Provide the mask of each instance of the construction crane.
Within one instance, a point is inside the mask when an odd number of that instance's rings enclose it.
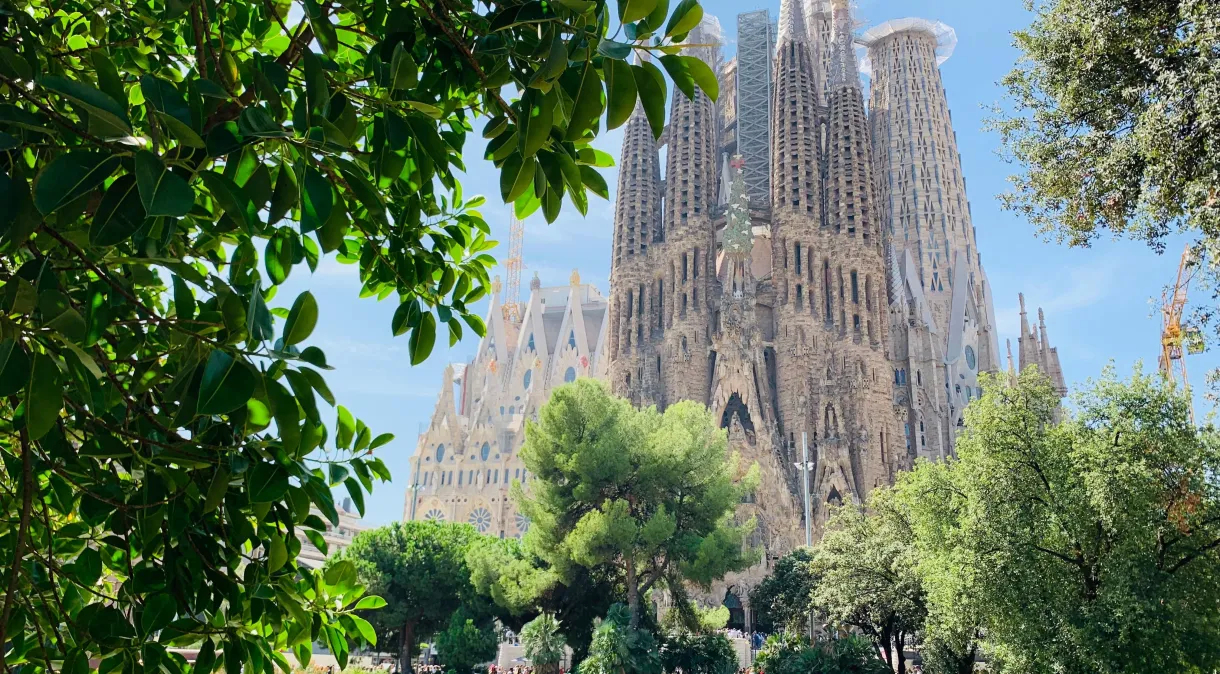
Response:
[[[515,325],[521,321],[520,284],[521,271],[524,266],[522,253],[524,233],[524,224],[513,211],[511,215],[510,226],[509,255],[503,263],[507,273],[507,279],[501,308],[505,321],[510,325]]]
[[[1189,284],[1193,277],[1195,269],[1192,251],[1188,245],[1182,253],[1175,286],[1165,289],[1162,300],[1162,310],[1163,326],[1161,340],[1162,351],[1159,360],[1160,372],[1171,382],[1180,383],[1185,391],[1189,386],[1186,365],[1184,359],[1184,348],[1187,355],[1202,352],[1202,343],[1200,331],[1189,326],[1182,326],[1182,316],[1187,299]],[[1191,403],[1190,414],[1193,423],[1193,403]]]

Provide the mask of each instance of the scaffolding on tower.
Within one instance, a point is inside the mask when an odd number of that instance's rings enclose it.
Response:
[[[1159,369],[1169,382],[1180,383],[1189,397],[1189,385],[1184,355],[1200,353],[1203,349],[1202,333],[1196,328],[1182,325],[1182,315],[1186,304],[1189,284],[1194,274],[1195,268],[1193,256],[1188,245],[1181,256],[1176,282],[1172,287],[1165,290],[1162,300],[1162,310],[1163,326],[1161,340],[1162,351],[1159,360]],[[1194,419],[1193,412],[1193,402],[1188,399],[1192,423]]]
[[[509,254],[504,263],[507,274],[507,279],[502,306],[503,317],[510,326],[515,326],[520,323],[521,317],[520,284],[521,271],[524,267],[522,252],[523,250],[524,224],[513,211],[511,216],[510,227]]]

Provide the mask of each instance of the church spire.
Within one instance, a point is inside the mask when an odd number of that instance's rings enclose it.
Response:
[[[700,90],[696,90],[693,100],[678,92],[672,96],[669,119],[674,121],[667,129],[667,154],[664,228],[666,239],[675,232],[700,223],[710,230],[708,219],[716,202],[719,167],[719,118],[716,104]],[[713,46],[692,48],[686,53],[705,62],[716,73],[719,69],[719,43],[721,39],[718,20],[706,14],[704,20],[689,34],[688,43]]]
[[[782,0],[780,24],[775,61],[775,86],[772,104],[772,204],[776,210],[802,214],[812,219],[814,229],[820,224],[820,183],[816,139],[817,132],[815,115],[817,106],[816,70],[806,30],[802,0]]]
[[[833,44],[831,54],[831,90],[847,86],[860,90],[859,74],[854,51],[853,22],[848,0],[832,0],[832,36]]]
[[[657,145],[642,106],[638,104],[625,126],[619,167],[620,171],[615,201],[614,244],[612,266],[616,267],[628,260],[645,254],[650,244],[663,238],[661,208],[661,179]]]

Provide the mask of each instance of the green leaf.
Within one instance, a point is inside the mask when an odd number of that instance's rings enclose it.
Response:
[[[251,468],[247,480],[248,497],[251,503],[266,503],[279,501],[287,493],[289,485],[288,473],[281,465],[265,462],[258,462]]]
[[[387,444],[393,440],[395,436],[391,433],[383,433],[375,437],[370,444],[370,450],[378,448]]]
[[[682,57],[675,55],[665,55],[660,57],[661,63],[678,89],[691,101],[696,99],[695,81],[689,69],[687,59],[693,57]]]
[[[355,419],[346,408],[340,405],[337,411],[336,434],[335,442],[337,447],[341,449],[348,449],[353,438],[355,430]]]
[[[39,353],[34,355],[30,379],[24,402],[24,414],[27,432],[31,440],[38,440],[54,427],[63,405],[63,391],[60,381],[60,371],[54,360],[45,354]]]
[[[225,213],[240,225],[249,230],[253,229],[258,222],[257,210],[254,203],[242,189],[228,177],[213,171],[202,171],[199,175],[216,202]]]
[[[147,637],[160,631],[172,622],[177,612],[177,604],[173,596],[165,592],[159,592],[147,598],[144,605],[141,620],[141,627]]]
[[[313,389],[329,404],[334,407],[336,400],[333,394],[330,390],[321,374],[309,368],[301,367],[300,372],[305,378]]]
[[[284,218],[297,203],[299,199],[299,190],[294,172],[291,167],[285,164],[280,167],[271,201],[269,217],[267,222],[272,225]]]
[[[176,315],[180,318],[188,321],[194,318],[196,310],[196,301],[190,288],[186,283],[178,274],[172,276],[174,302]]]
[[[366,620],[357,615],[350,615],[350,617],[355,624],[360,635],[368,644],[375,646],[377,643],[376,632],[370,623]]]
[[[643,107],[653,133],[654,138],[660,138],[664,130],[665,124],[665,104],[667,96],[667,88],[664,76],[654,64],[646,61],[639,65],[632,65],[632,72],[635,77],[639,100]]]
[[[192,118],[190,109],[181,93],[172,83],[147,73],[140,80],[140,86],[146,101],[157,111],[177,121],[188,128],[198,137],[197,132],[191,128]]]
[[[598,44],[598,53],[611,59],[624,61],[629,58],[632,52],[632,44],[606,39],[602,39]],[[607,64],[603,63],[603,69],[607,68]]]
[[[130,136],[132,131],[125,107],[117,101],[96,88],[80,82],[57,76],[46,76],[37,80],[39,85],[68,99],[88,112],[89,122],[89,130],[104,137],[119,137]]]
[[[215,643],[209,638],[204,640],[203,644],[197,653],[193,669],[191,674],[210,674],[213,670],[216,662]],[[301,666],[306,667],[303,663]]]
[[[417,299],[411,298],[400,304],[396,309],[391,322],[392,332],[393,336],[398,336],[404,334],[409,329],[418,325],[421,313]]]
[[[680,56],[695,84],[713,101],[717,100],[719,93],[719,83],[715,74],[709,66],[701,60],[692,56]]]
[[[434,346],[436,335],[436,325],[435,316],[430,312],[424,312],[421,317],[419,324],[414,328],[409,339],[409,349],[412,365],[417,365],[423,362],[430,354]]]
[[[268,393],[273,409],[273,416],[280,434],[281,443],[286,453],[294,456],[300,443],[301,434],[300,427],[300,413],[296,399],[278,381],[269,381],[267,385]]]
[[[198,395],[196,411],[200,415],[224,414],[244,406],[253,394],[256,386],[255,376],[244,363],[235,359],[224,350],[216,349],[211,352],[204,370]]]
[[[293,266],[296,234],[286,227],[282,227],[272,236],[268,239],[264,252],[264,267],[273,285],[280,285],[286,280]]]
[[[388,87],[393,90],[414,88],[418,83],[418,67],[414,59],[404,46],[404,42],[400,41],[394,47],[391,61]]]
[[[29,358],[21,346],[14,339],[8,339],[0,343],[0,397],[6,397],[14,395],[26,386],[29,381],[30,371],[30,362]]]
[[[34,186],[34,203],[40,213],[49,215],[62,206],[86,194],[104,182],[119,165],[119,159],[111,153],[76,150],[61,154],[54,159],[39,173]]]
[[[526,157],[534,155],[545,143],[549,137],[553,122],[553,113],[558,97],[554,94],[546,94],[536,89],[527,89],[521,100],[521,113],[518,118],[520,129],[518,136],[522,155]]]
[[[345,484],[348,490],[349,494],[359,513],[363,517],[365,513],[364,495],[359,483],[355,478],[350,477],[345,480]]]
[[[284,566],[287,560],[288,556],[287,548],[283,536],[276,534],[271,537],[268,547],[268,573],[274,573]]]
[[[127,174],[114,180],[104,194],[90,225],[89,234],[90,243],[97,246],[113,246],[126,240],[143,226],[146,217],[145,208],[141,201],[135,175]]]
[[[291,309],[285,326],[283,339],[286,346],[300,343],[310,336],[316,325],[318,317],[318,309],[316,301],[311,292],[306,291],[298,295]]]
[[[617,128],[627,121],[635,107],[637,98],[637,86],[631,65],[623,61],[611,59],[603,62],[607,93],[607,119],[606,126],[607,130]]]
[[[383,608],[388,604],[382,597],[374,595],[368,595],[361,598],[353,608],[356,610],[373,610]]]
[[[586,64],[577,91],[573,97],[574,102],[565,138],[568,142],[580,139],[600,115],[604,104],[604,100],[601,80],[591,62]]]
[[[272,315],[266,304],[262,292],[256,287],[251,290],[249,305],[247,312],[247,331],[248,339],[257,342],[269,340],[274,337],[274,325]]]
[[[128,98],[124,90],[122,82],[113,63],[103,50],[98,49],[91,52],[90,56],[97,79],[99,88],[108,96],[118,104],[121,111]]]
[[[203,512],[208,513],[213,511],[221,504],[228,489],[230,478],[230,472],[223,467],[218,467],[216,472],[209,486],[205,499]]]
[[[579,167],[583,184],[591,191],[604,199],[608,199],[608,187],[603,176],[590,166],[583,165]]]
[[[634,22],[647,16],[652,12],[656,5],[657,0],[618,0],[618,6],[620,19],[620,23],[624,24]]]
[[[299,356],[301,360],[311,364],[321,369],[328,370],[335,369],[327,364],[324,352],[319,348],[315,346],[309,346],[302,350]]]
[[[336,53],[339,44],[335,27],[330,23],[325,11],[316,0],[303,0],[303,5],[316,39],[326,54],[333,57]],[[325,6],[329,8],[329,3]]]
[[[697,0],[682,0],[674,10],[665,28],[665,36],[670,37],[687,33],[696,27],[703,18],[704,11]]]
[[[186,180],[166,168],[157,156],[146,150],[141,150],[136,154],[135,171],[141,199],[147,216],[152,217],[161,216],[180,217],[189,213],[194,204],[194,192]]]
[[[301,193],[301,206],[302,214],[300,228],[302,233],[311,232],[323,226],[330,216],[333,206],[333,195],[331,183],[324,177],[322,173],[312,166],[305,167]]]

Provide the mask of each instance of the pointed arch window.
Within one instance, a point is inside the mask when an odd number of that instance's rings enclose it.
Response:
[[[574,331],[573,329],[570,333],[568,341],[568,346],[571,348],[576,348],[576,340]]]
[[[576,372],[574,367],[568,367],[564,375],[564,383],[570,383],[574,381],[576,377]]]
[[[528,339],[527,346],[531,351],[536,350],[534,337],[533,333],[530,333]]]
[[[532,378],[532,370],[527,370],[524,375],[523,380],[523,387],[528,390],[531,384]]]

